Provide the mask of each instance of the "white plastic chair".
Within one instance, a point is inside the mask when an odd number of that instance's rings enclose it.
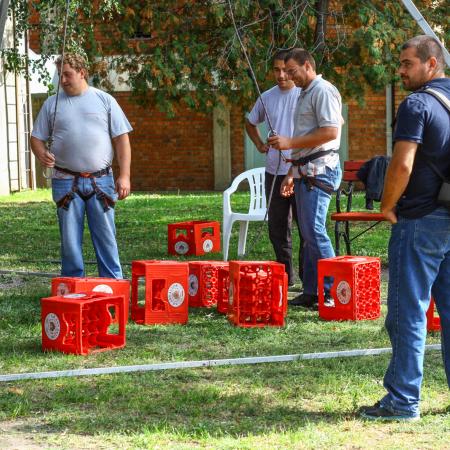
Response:
[[[233,224],[236,220],[240,222],[240,226],[238,246],[238,256],[245,255],[246,241],[249,221],[260,221],[264,220],[266,212],[265,177],[265,167],[261,167],[248,170],[242,173],[235,178],[229,188],[223,192],[223,228],[222,232],[223,242],[223,253],[224,261],[228,260],[229,243]],[[249,208],[247,213],[242,213],[232,212],[231,207],[231,196],[237,189],[240,183],[245,180],[248,181],[250,192],[250,199]]]

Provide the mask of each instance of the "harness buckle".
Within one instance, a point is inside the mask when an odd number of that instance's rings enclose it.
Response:
[[[89,178],[91,177],[91,173],[87,172],[80,172],[79,175],[80,177],[85,178]]]

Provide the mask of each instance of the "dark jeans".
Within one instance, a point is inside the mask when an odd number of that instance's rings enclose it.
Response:
[[[288,274],[289,284],[295,283],[295,277],[292,256],[292,239],[291,234],[292,222],[292,218],[294,218],[300,237],[299,260],[299,274],[300,280],[303,280],[302,252],[303,244],[303,240],[297,220],[295,197],[293,196],[287,198],[280,195],[280,187],[285,175],[277,175],[274,187],[268,215],[269,237],[274,249],[276,257],[276,261],[285,264],[286,272]],[[267,201],[268,201],[273,180],[275,176],[267,172],[265,174],[265,189]]]

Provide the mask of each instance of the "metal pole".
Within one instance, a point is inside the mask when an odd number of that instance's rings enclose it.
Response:
[[[424,18],[413,2],[410,0],[402,0],[402,2],[408,11],[411,15],[416,21],[419,26],[425,34],[434,38],[439,42],[440,42],[444,53],[444,57],[447,65],[450,67],[450,54],[438,38],[428,23]]]
[[[0,375],[0,383],[7,382],[34,379],[43,379],[65,377],[92,376],[110,374],[155,371],[195,368],[268,363],[290,362],[299,360],[326,359],[354,357],[387,354],[392,352],[392,348],[380,348],[376,349],[359,349],[329,352],[266,356],[211,360],[183,361],[141,365],[109,367],[82,369],[76,369],[57,371],[22,373]],[[441,350],[441,344],[425,345],[425,350]]]

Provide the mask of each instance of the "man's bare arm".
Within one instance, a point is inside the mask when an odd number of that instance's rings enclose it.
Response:
[[[260,134],[257,127],[249,122],[250,121],[246,120],[245,125],[245,126],[247,133],[252,141],[253,142],[260,153],[265,153],[268,151],[269,147],[267,144],[262,141]]]
[[[112,139],[113,145],[115,149],[117,159],[119,167],[119,176],[116,181],[116,191],[118,192],[118,196],[119,200],[126,198],[130,193],[131,186],[130,179],[131,153],[131,148],[128,134],[126,133]]]

